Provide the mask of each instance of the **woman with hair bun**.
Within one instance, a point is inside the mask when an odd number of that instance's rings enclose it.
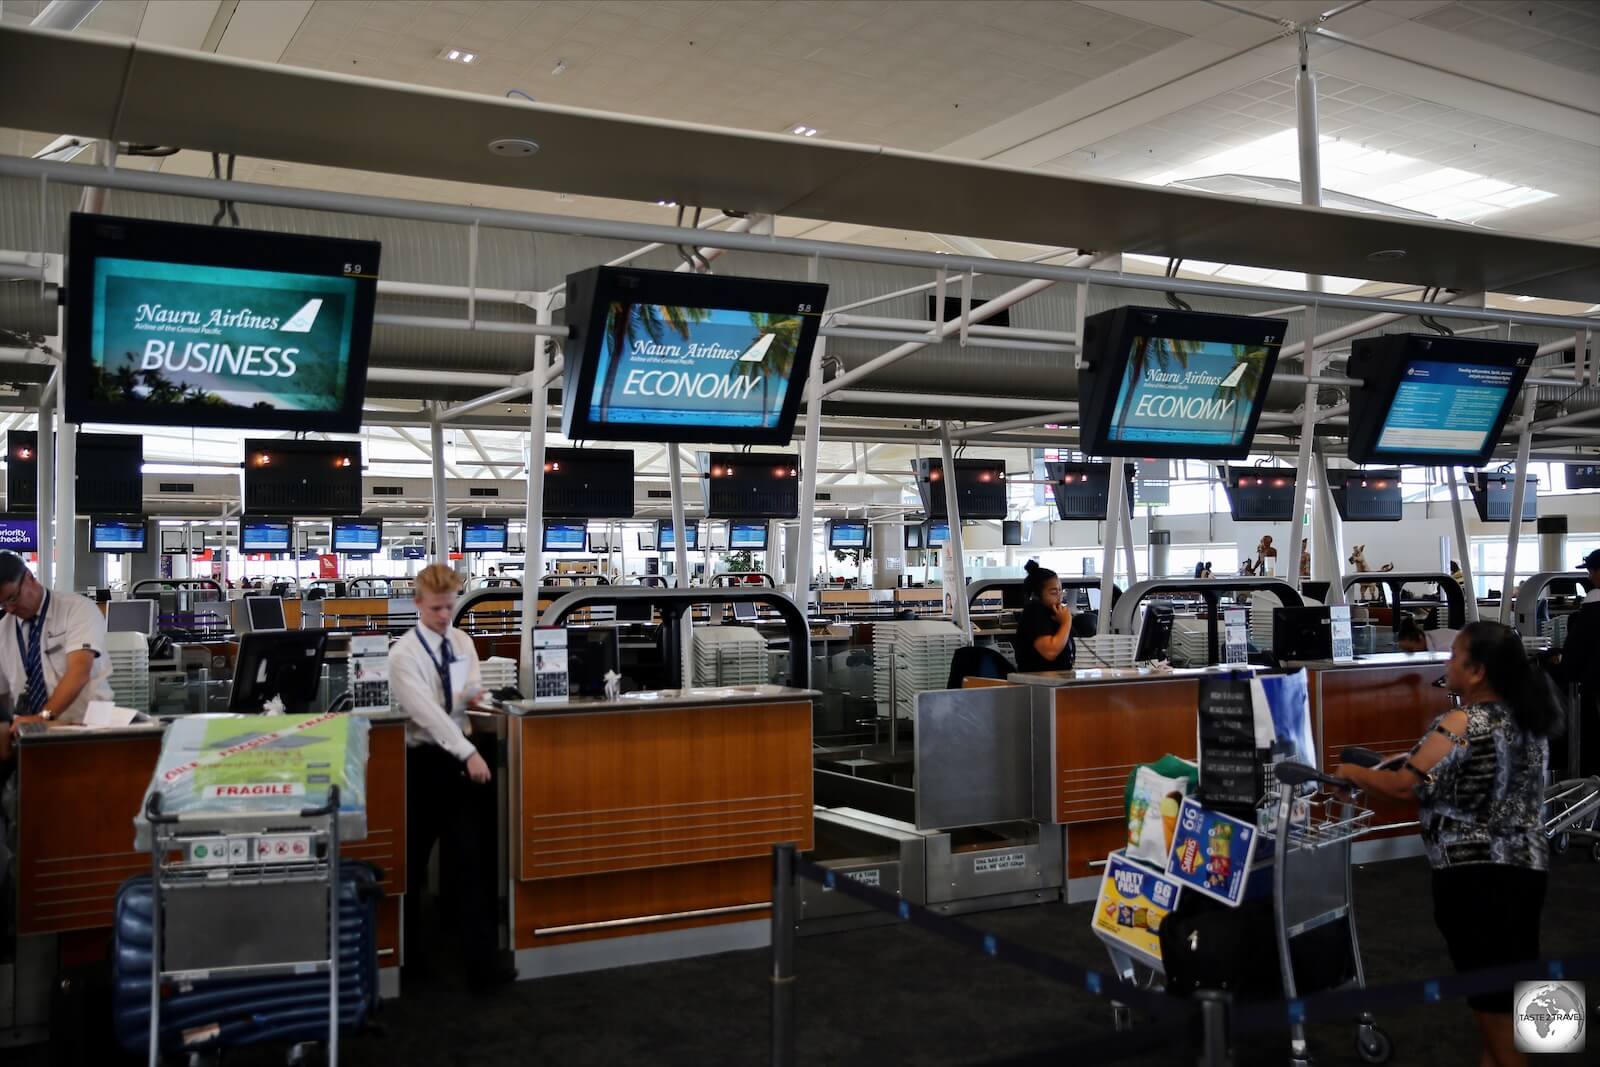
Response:
[[[1018,624],[1015,647],[1018,670],[1022,673],[1072,669],[1075,652],[1071,634],[1073,613],[1062,601],[1062,585],[1056,572],[1041,566],[1031,559],[1025,564],[1026,575],[1023,586],[1027,601]]]

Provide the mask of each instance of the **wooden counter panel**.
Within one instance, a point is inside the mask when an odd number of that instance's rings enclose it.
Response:
[[[675,929],[769,918],[772,873],[770,855],[754,858],[601,874],[573,878],[524,881],[515,884],[515,948],[539,948],[565,943],[661,932]],[[538,932],[589,924],[609,924],[558,933]],[[739,909],[714,914],[667,917],[724,908]]]
[[[1420,739],[1436,717],[1452,706],[1447,690],[1433,688],[1431,683],[1444,675],[1444,663],[1420,663],[1415,666],[1405,665],[1317,672],[1310,688],[1323,768],[1329,773],[1338,773],[1342,749],[1352,746],[1368,747],[1386,757],[1407,752]],[[1363,799],[1374,811],[1373,826],[1416,822],[1416,803],[1393,802],[1367,794]],[[1414,833],[1410,826],[1374,832],[1371,836],[1392,836]]]
[[[520,879],[550,879],[768,856],[772,844],[791,841],[809,849],[812,839],[811,710],[808,702],[698,707],[678,709],[528,716],[521,721]]]
[[[1006,687],[1016,684],[1003,679],[996,679],[973,676],[963,677],[962,688]]]
[[[1103,867],[1089,867],[1090,862],[1103,863],[1111,852],[1127,845],[1127,824],[1120,814],[1117,818],[1072,825],[1066,832],[1067,844],[1066,871],[1068,879],[1103,875]]]
[[[1057,820],[1068,825],[1123,817],[1125,785],[1136,764],[1152,762],[1169,753],[1193,761],[1196,757],[1198,681],[1191,678],[1085,686],[1067,686],[1055,690]]]
[[[19,759],[18,933],[25,935],[108,929],[113,925],[116,892],[128,877],[150,872],[150,855],[133,851],[134,820],[160,755],[159,735],[22,744]],[[344,846],[344,854],[382,867],[385,894],[404,893],[405,799],[404,726],[400,723],[375,724],[369,736],[368,791],[369,838]]]

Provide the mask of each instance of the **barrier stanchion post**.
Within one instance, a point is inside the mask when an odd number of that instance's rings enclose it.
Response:
[[[796,1062],[796,1042],[794,1008],[796,887],[795,880],[795,847],[792,842],[773,846],[773,876],[771,918],[771,1044],[770,1061],[773,1067],[792,1067]]]
[[[1202,1034],[1199,1062],[1200,1067],[1231,1067],[1232,1062],[1229,1049],[1228,1019],[1231,997],[1226,992],[1214,990],[1197,990],[1194,996],[1199,1005]]]

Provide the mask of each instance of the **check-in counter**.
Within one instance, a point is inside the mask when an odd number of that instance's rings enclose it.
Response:
[[[637,692],[614,700],[576,698],[562,703],[519,702],[516,715],[507,717],[509,926],[518,972],[526,978],[759,946],[768,940],[772,845],[792,841],[803,851],[813,845],[812,719],[814,691],[776,685]]]
[[[20,938],[57,936],[57,964],[66,969],[105,958],[118,888],[131,876],[150,873],[150,855],[134,851],[134,821],[158,762],[163,725],[153,724],[106,729],[59,726],[17,738],[17,929]],[[405,890],[405,744],[403,715],[372,717],[367,775],[367,837],[342,845],[341,854],[380,867],[384,894],[378,913],[378,945],[380,969],[399,967],[401,898]],[[398,970],[384,973],[385,994],[398,992]]]
[[[1407,752],[1424,734],[1434,719],[1451,707],[1450,692],[1433,684],[1444,676],[1448,653],[1402,653],[1370,656],[1353,661],[1295,664],[1307,668],[1314,731],[1323,770],[1337,774],[1342,750],[1352,746],[1366,747],[1387,757]],[[1418,853],[1418,842],[1412,840],[1405,848],[1385,839],[1414,837],[1416,809],[1368,795],[1365,802],[1374,808],[1373,830],[1356,846],[1358,858],[1368,862],[1382,857]]]
[[[1033,781],[1035,818],[1066,826],[1066,889],[1069,902],[1092,898],[1098,890],[1099,871],[1108,853],[1127,844],[1123,792],[1135,766],[1169,753],[1192,761],[1196,759],[1199,680],[1209,674],[1228,674],[1238,667],[1158,670],[1143,668],[1085,670],[1011,674],[1008,682],[1035,687],[1032,718],[1034,765]]]

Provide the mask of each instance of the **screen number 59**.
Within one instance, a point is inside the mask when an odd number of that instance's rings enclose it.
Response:
[[[345,263],[343,266],[343,273],[347,275],[359,275],[363,273],[363,266],[358,263]]]

